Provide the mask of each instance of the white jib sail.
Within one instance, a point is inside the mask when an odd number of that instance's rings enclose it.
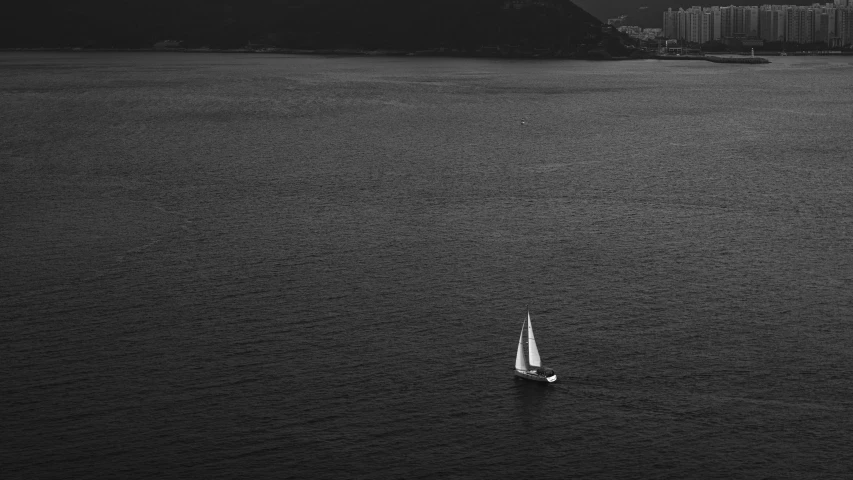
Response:
[[[541,367],[541,361],[537,346],[535,340],[531,322],[530,321],[530,316],[528,311],[527,325],[528,329],[528,341],[529,363],[530,367]]]
[[[524,371],[528,371],[528,366],[525,357],[523,344],[525,324],[523,323],[521,334],[519,340],[518,346],[515,366],[516,370]]]

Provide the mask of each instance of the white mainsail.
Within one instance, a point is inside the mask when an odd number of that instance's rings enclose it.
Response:
[[[541,361],[537,346],[535,340],[529,313],[528,311],[527,318],[528,342],[529,364],[532,367],[541,367]]]
[[[528,371],[528,366],[526,360],[524,352],[523,342],[524,338],[524,331],[526,326],[527,325],[523,323],[521,334],[519,340],[515,366],[516,370],[524,371]]]

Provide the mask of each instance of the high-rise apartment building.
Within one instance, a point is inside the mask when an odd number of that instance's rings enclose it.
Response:
[[[785,35],[785,11],[779,5],[766,5],[761,7],[759,14],[759,38],[769,42],[778,41],[784,41]]]
[[[759,7],[755,6],[750,6],[748,7],[740,7],[743,11],[743,24],[744,22],[743,32],[746,36],[755,37],[759,36]]]
[[[711,18],[711,39],[719,41],[722,38],[721,33],[721,11],[720,7],[715,6],[710,8]]]
[[[677,31],[677,12],[673,12],[670,7],[663,15],[663,25],[662,29],[664,37],[673,39],[678,38]]]
[[[769,42],[776,40],[774,30],[773,32],[774,16],[778,16],[775,11],[768,8],[762,7],[760,12],[758,14],[759,22],[761,26],[757,35],[764,41]]]
[[[711,18],[712,14],[710,12],[706,12],[699,8],[695,7],[688,12],[688,16],[690,20],[690,27],[688,41],[695,43],[705,43],[711,40]]]
[[[805,9],[797,6],[789,6],[786,11],[786,28],[785,41],[795,43],[806,43],[802,41],[806,38],[806,36],[804,31],[806,22],[805,13]]]
[[[811,43],[815,41],[815,24],[816,22],[815,17],[816,11],[812,8],[805,8],[805,19],[804,28],[801,33],[801,41],[798,43]]]
[[[701,20],[700,16],[695,12],[691,11],[687,14],[690,22],[689,37],[686,39],[690,42],[696,43],[701,42],[699,38],[701,34]]]
[[[735,10],[736,7],[732,6],[728,7],[720,7],[721,23],[720,37],[725,38],[734,36]]]
[[[827,27],[826,38],[825,40],[827,44],[831,44],[833,39],[837,37],[837,15],[838,9],[834,8],[826,8],[827,22]]]
[[[677,39],[682,40],[686,40],[690,34],[689,30],[690,24],[687,13],[683,9],[679,9],[677,16]]]
[[[853,8],[848,8],[843,10],[839,9],[836,13],[836,33],[839,46],[846,46],[853,45]]]
[[[744,10],[742,7],[733,7],[734,14],[733,17],[733,21],[732,36],[737,36],[744,35],[746,30]]]

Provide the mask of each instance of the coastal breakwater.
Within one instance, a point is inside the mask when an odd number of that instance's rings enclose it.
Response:
[[[765,58],[759,57],[723,57],[699,55],[658,55],[652,58],[663,60],[702,60],[717,63],[750,64],[766,64],[771,62]]]

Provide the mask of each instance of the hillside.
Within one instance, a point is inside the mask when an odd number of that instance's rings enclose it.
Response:
[[[497,45],[510,45],[522,49],[577,50],[579,46],[591,47],[603,41],[618,47],[618,42],[602,39],[599,20],[568,0],[432,0],[419,2],[394,0],[252,0],[228,3],[214,3],[204,0],[188,0],[177,2],[154,0],[143,3],[116,1],[48,0],[39,4],[31,3],[17,8],[25,10],[14,17],[7,16],[0,30],[0,47],[65,47],[132,48],[149,47],[155,42],[165,39],[181,40],[186,47],[234,48],[251,43],[294,48],[427,49],[441,47],[466,51]]]

